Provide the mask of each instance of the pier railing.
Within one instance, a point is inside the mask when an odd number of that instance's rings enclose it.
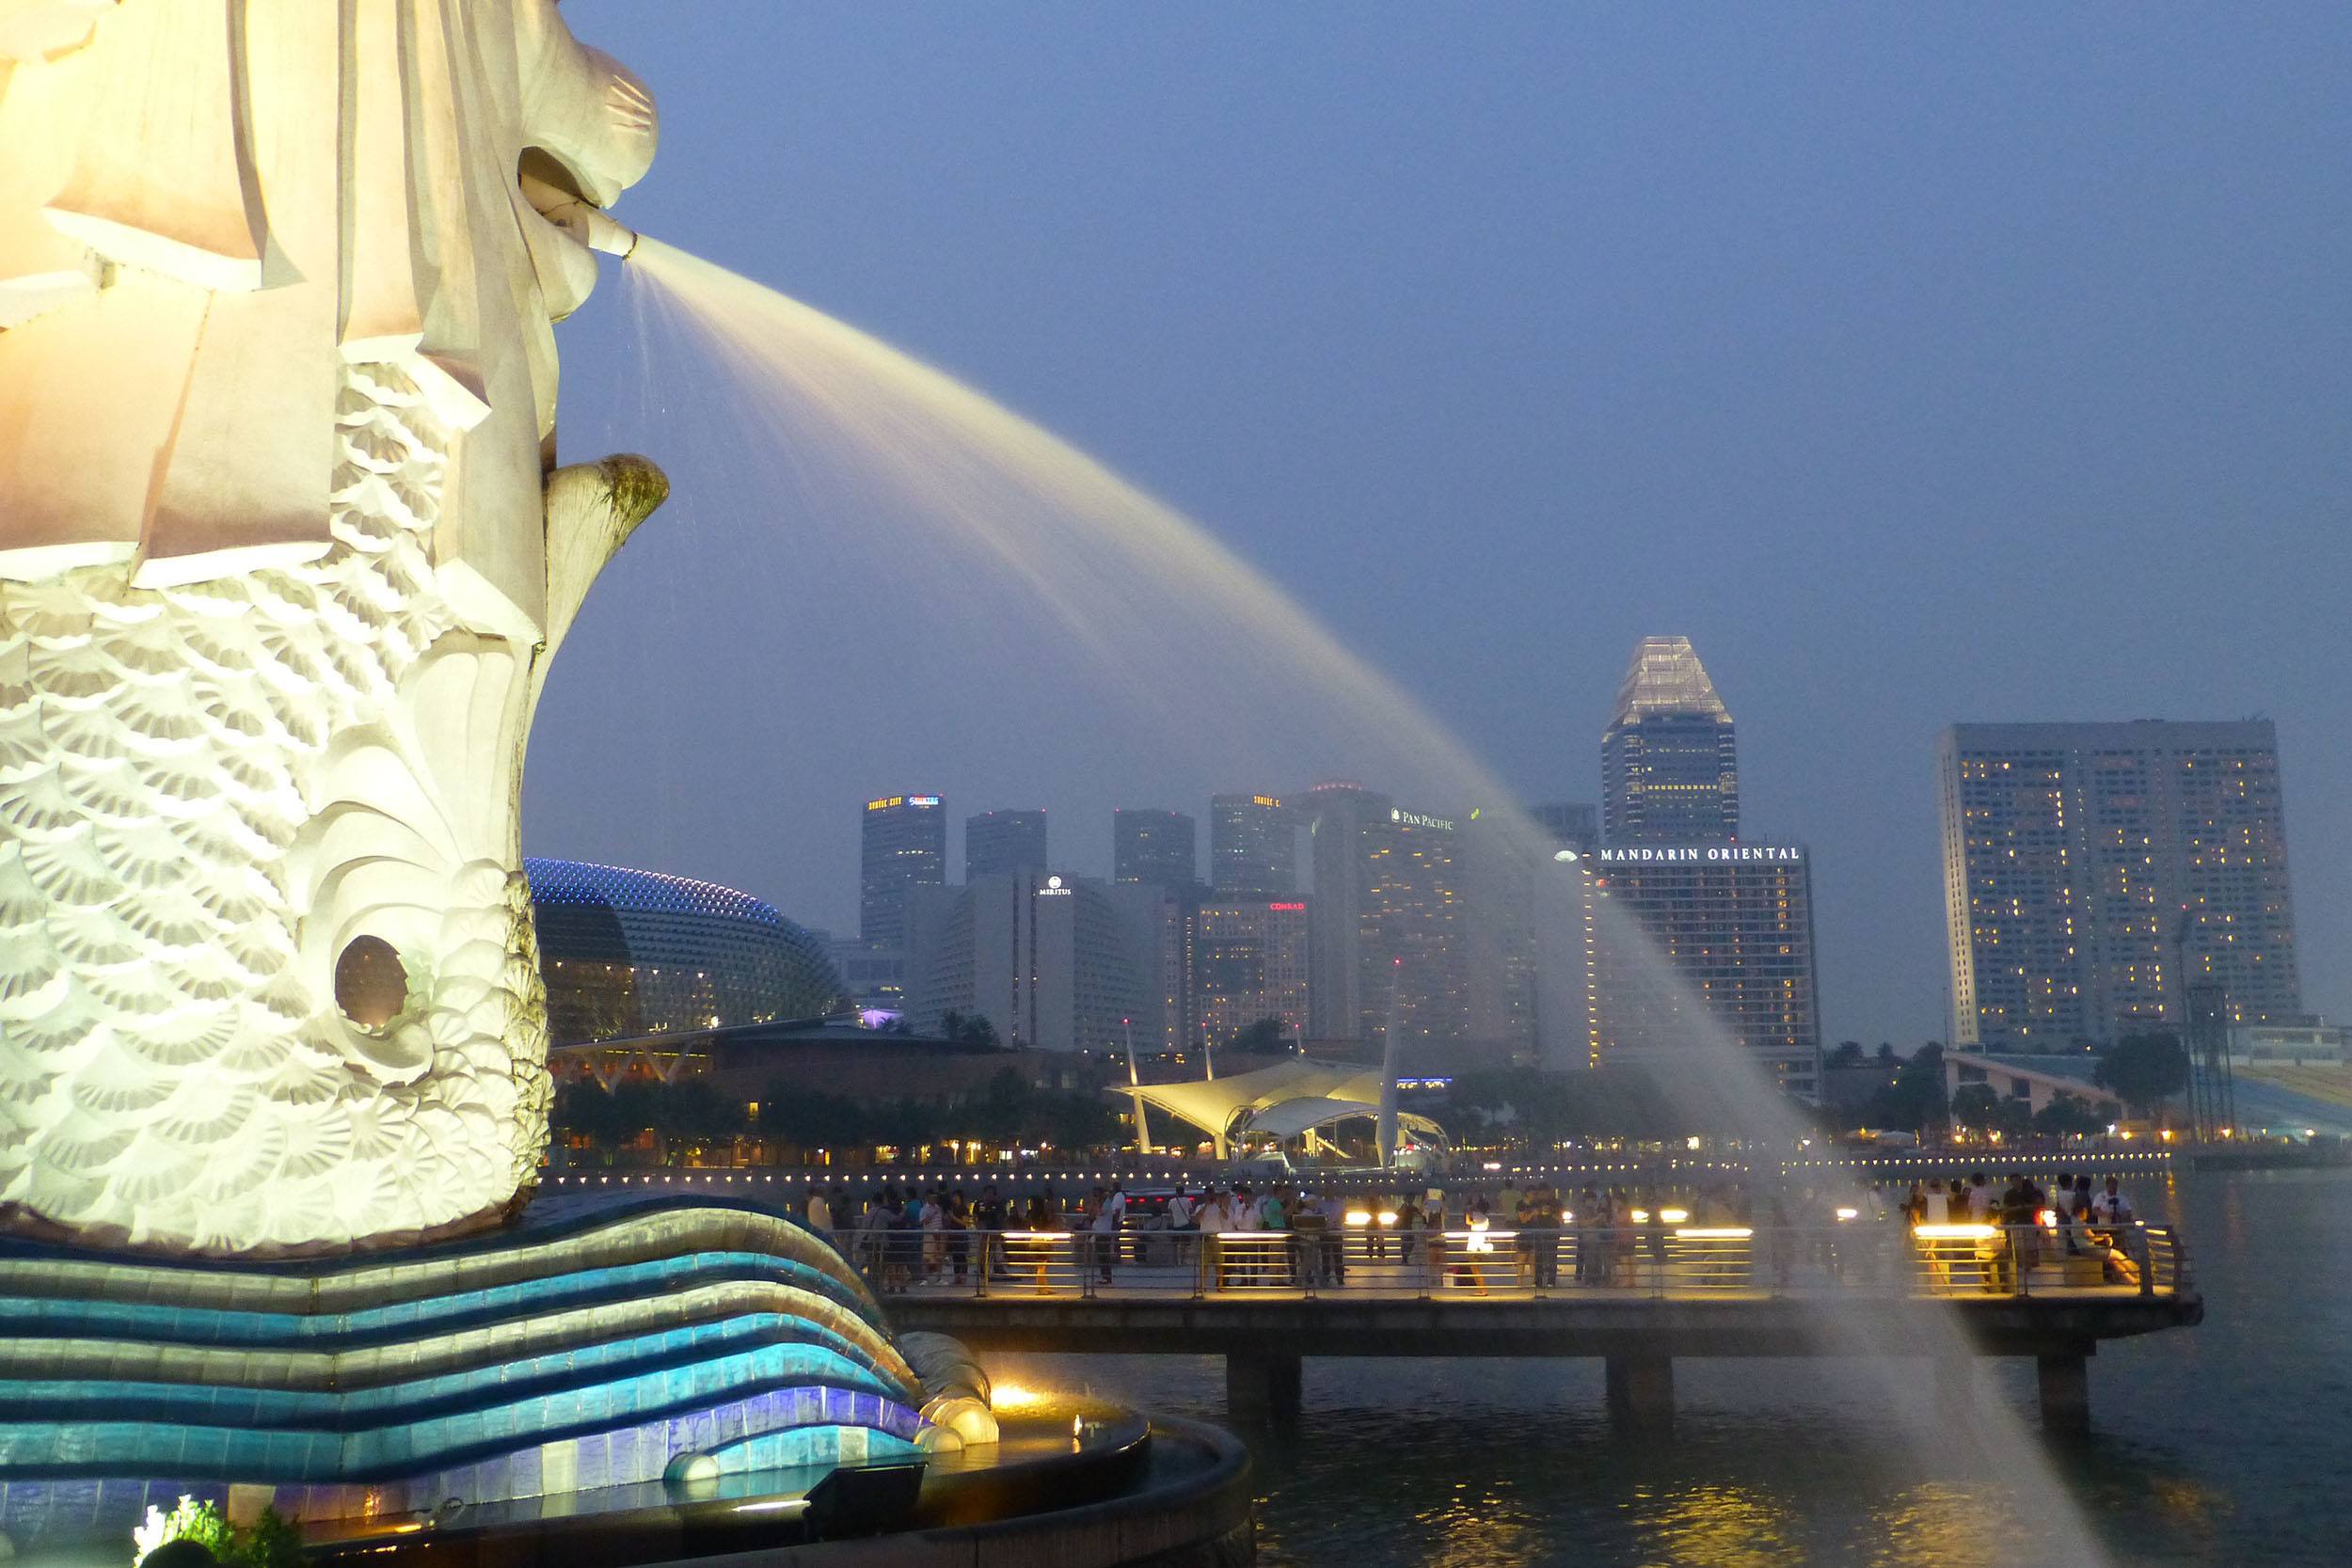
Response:
[[[1916,1225],[1863,1222],[1785,1227],[1682,1224],[1396,1229],[1365,1216],[1360,1224],[1279,1230],[1127,1229],[1110,1235],[1085,1228],[1014,1231],[859,1229],[842,1235],[842,1247],[880,1295],[961,1293],[985,1298],[1095,1297],[1237,1299],[1402,1296],[1426,1300],[1593,1298],[1752,1299],[1800,1296],[1968,1298],[2176,1296],[2194,1290],[2187,1255],[2175,1227],[2141,1225]]]

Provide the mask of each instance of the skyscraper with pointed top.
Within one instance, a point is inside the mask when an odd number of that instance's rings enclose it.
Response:
[[[1596,1057],[1602,1062],[1704,1061],[1710,1046],[1739,1047],[1788,1092],[1811,1101],[1819,1091],[1819,1029],[1808,856],[1803,844],[1784,838],[1742,842],[1733,719],[1687,637],[1652,636],[1638,644],[1603,739],[1603,844],[1586,858],[1598,919]]]
[[[1603,738],[1603,832],[1613,845],[1736,839],[1739,832],[1739,795],[1734,721],[1687,637],[1651,636],[1638,644]]]

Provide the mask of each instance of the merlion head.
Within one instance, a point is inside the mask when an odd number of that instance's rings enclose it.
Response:
[[[440,1232],[496,1218],[529,1186],[545,1145],[545,1022],[516,823],[524,736],[548,660],[603,562],[665,493],[642,458],[553,467],[557,378],[552,329],[594,287],[596,214],[647,170],[657,141],[651,97],[622,66],[574,40],[549,0],[0,0],[0,1213],[14,1225],[167,1248],[291,1252]]]

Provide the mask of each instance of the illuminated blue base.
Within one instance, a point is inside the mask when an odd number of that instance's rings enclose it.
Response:
[[[325,1265],[181,1263],[0,1242],[0,1527],[14,1542],[136,1521],[148,1504],[252,1487],[287,1513],[319,1519],[516,1498],[656,1480],[677,1453],[710,1453],[725,1470],[827,1464],[912,1452],[922,1432],[920,1382],[887,1338],[870,1294],[830,1244],[785,1217],[717,1200],[656,1201],[558,1225],[517,1227],[497,1237]]]

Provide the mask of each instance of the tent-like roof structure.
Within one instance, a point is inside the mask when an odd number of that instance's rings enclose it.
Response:
[[[1283,1141],[1302,1135],[1305,1132],[1354,1117],[1378,1118],[1379,1108],[1376,1102],[1318,1097],[1291,1099],[1259,1111],[1248,1113],[1231,1131],[1233,1135],[1263,1134]],[[1443,1130],[1429,1118],[1410,1112],[1398,1112],[1399,1126],[1423,1137],[1443,1142]]]
[[[1350,1117],[1377,1117],[1381,1092],[1380,1069],[1294,1056],[1260,1069],[1209,1080],[1109,1088],[1105,1092],[1123,1098],[1139,1093],[1145,1103],[1221,1138],[1255,1132],[1286,1139]],[[1426,1117],[1401,1112],[1398,1123],[1421,1135],[1442,1138],[1441,1130]]]

